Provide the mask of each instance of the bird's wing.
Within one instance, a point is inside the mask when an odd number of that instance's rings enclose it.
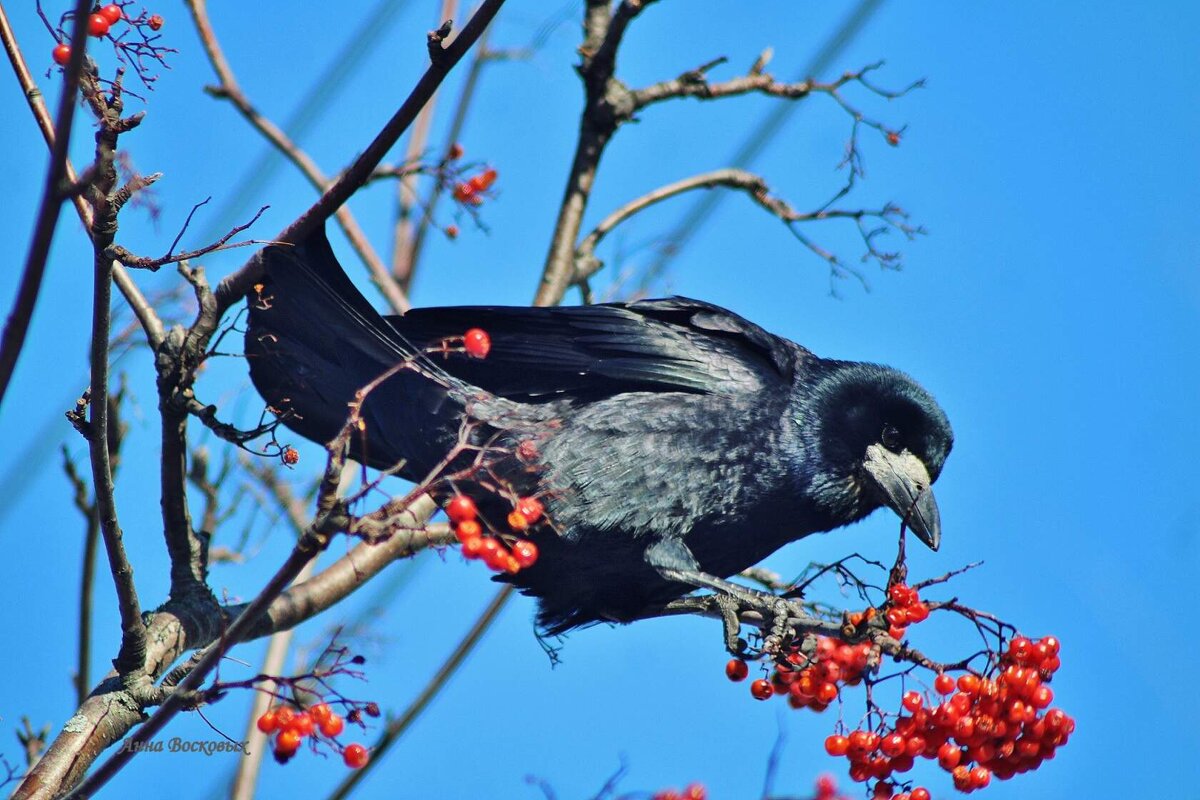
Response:
[[[481,306],[414,309],[403,316],[386,318],[393,328],[411,343],[435,353],[441,343],[476,327],[488,332],[492,348],[485,359],[473,359],[460,354],[432,355],[431,359],[456,377],[500,396],[525,402],[541,402],[567,396],[584,401],[634,391],[728,394],[754,391],[775,383],[790,385],[797,358],[808,352],[717,306],[681,297],[624,304],[610,304],[576,307],[538,308]]]

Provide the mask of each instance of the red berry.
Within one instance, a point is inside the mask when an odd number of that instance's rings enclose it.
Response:
[[[906,608],[907,619],[910,624],[922,622],[928,618],[930,613],[928,606],[924,602],[917,601]]]
[[[824,744],[826,752],[830,755],[839,757],[846,755],[849,749],[849,740],[846,736],[834,734],[827,737]]]
[[[945,770],[951,770],[957,767],[961,761],[962,753],[959,747],[951,743],[947,742],[940,747],[937,754],[937,759],[940,766]]]
[[[344,728],[344,721],[342,717],[336,714],[332,714],[319,722],[319,726],[321,733],[328,738],[335,738],[343,732]]]
[[[898,146],[901,140],[901,136],[899,132],[893,131],[888,131],[886,134],[886,140],[890,146]]]
[[[461,144],[457,143],[452,144],[447,155],[448,160],[455,160],[462,157],[464,153],[464,149]]]
[[[735,658],[727,662],[725,670],[728,679],[734,682],[739,682],[743,680],[748,676],[749,670],[747,663],[740,659]]]
[[[467,540],[480,537],[483,532],[480,523],[475,519],[467,519],[455,525],[455,532],[456,538],[464,544]]]
[[[463,495],[457,495],[446,504],[445,509],[448,516],[453,523],[458,524],[471,520],[475,520],[477,516],[477,508],[475,503],[469,496]]]
[[[920,693],[913,691],[909,691],[904,694],[902,700],[902,704],[905,709],[911,712],[915,712],[923,706],[923,699]]]
[[[481,557],[485,539],[482,537],[475,537],[462,542],[461,551],[464,557],[470,560],[476,559]]]
[[[52,51],[52,58],[55,63],[61,66],[65,66],[69,61],[71,53],[71,47],[64,43],[56,46]]]
[[[278,734],[275,740],[274,750],[277,755],[290,756],[294,754],[299,748],[302,737],[296,731],[289,729],[285,729]]]
[[[279,726],[274,710],[268,710],[259,717],[256,723],[258,730],[263,733],[268,734],[275,732]]]
[[[981,681],[977,676],[970,674],[966,674],[959,677],[957,681],[957,686],[960,691],[966,694],[973,695],[978,694],[981,686]]]
[[[699,783],[692,783],[685,787],[682,796],[682,800],[707,800],[707,791],[703,784]]]
[[[471,188],[474,190],[473,193],[483,192],[490,188],[494,183],[498,174],[495,169],[489,168],[483,172],[472,177],[469,182]]]
[[[154,31],[160,30],[164,23],[163,18],[157,14],[153,14],[147,21],[147,25]]]
[[[445,235],[450,239],[456,239],[460,233],[458,226],[453,224],[448,226],[444,229]]]
[[[760,700],[766,700],[773,696],[774,692],[771,684],[768,680],[759,678],[752,683],[750,688],[753,698]]]
[[[507,521],[510,528],[515,531],[520,532],[527,530],[530,526],[530,522],[528,518],[518,510],[515,509],[507,515]]]
[[[981,766],[977,766],[970,770],[970,782],[972,787],[977,788],[984,788],[989,784],[991,777],[991,773],[988,768]]]
[[[88,21],[88,31],[91,36],[99,38],[105,36],[109,31],[111,24],[107,18],[100,14],[96,13],[89,16]]]
[[[300,459],[298,451],[288,446],[282,453],[281,457],[284,464],[290,466],[297,464]]]
[[[515,543],[512,548],[512,554],[516,559],[521,568],[526,568],[531,566],[537,561],[538,555],[538,548],[532,541],[523,540]]]
[[[324,703],[320,703],[314,705],[308,709],[308,712],[316,723],[320,723],[329,718],[333,715],[332,710],[328,704]]]
[[[950,676],[944,673],[939,673],[935,679],[934,683],[934,687],[937,692],[944,695],[950,694],[954,691],[955,685],[954,679]]]
[[[467,331],[464,336],[464,347],[466,351],[470,356],[481,359],[487,356],[491,347],[490,337],[484,330],[477,328],[472,328]]]
[[[1047,686],[1042,685],[1035,689],[1030,699],[1030,704],[1037,709],[1044,709],[1048,707],[1053,700],[1053,691]]]
[[[452,194],[455,200],[459,202],[467,202],[473,199],[475,191],[472,185],[468,183],[460,183],[454,187]]]
[[[882,753],[890,758],[898,756],[905,752],[906,743],[904,737],[897,733],[892,733],[882,738],[879,748]]]
[[[509,554],[496,538],[490,537],[484,537],[481,547],[482,558],[485,564],[491,569],[495,571],[505,571],[508,567]]]
[[[542,515],[544,510],[543,505],[536,497],[526,497],[520,499],[517,504],[516,508],[531,524],[537,521]]]
[[[931,792],[923,787],[917,787],[912,790],[910,794],[911,800],[931,800]]]
[[[313,719],[309,713],[305,712],[299,712],[286,726],[286,730],[293,731],[303,738],[312,735],[316,727]]]
[[[274,711],[279,729],[286,728],[294,718],[295,713],[291,707],[287,706],[279,706]]]
[[[122,19],[123,15],[121,7],[114,3],[105,6],[100,9],[98,13],[104,17],[110,24],[115,24]]]
[[[1053,636],[1048,636],[1041,639],[1040,643],[1045,645],[1047,653],[1052,656],[1058,655],[1060,648],[1060,642],[1058,638]]]
[[[343,752],[343,760],[347,767],[354,769],[359,769],[365,766],[368,762],[370,757],[369,752],[362,744],[354,743],[347,746]]]

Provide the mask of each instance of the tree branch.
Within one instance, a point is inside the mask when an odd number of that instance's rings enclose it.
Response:
[[[109,343],[113,260],[103,253],[116,234],[118,206],[113,202],[117,179],[114,161],[119,135],[137,125],[140,117],[121,118],[123,105],[120,70],[106,99],[93,70],[81,77],[84,99],[98,117],[93,181],[87,192],[93,207],[93,252],[94,280],[91,344],[90,418],[87,429],[96,511],[116,590],[122,630],[121,646],[114,663],[120,676],[131,675],[143,665],[145,657],[145,629],[133,576],[133,569],[125,551],[115,504],[113,473],[107,432],[109,428]]]
[[[571,283],[581,285],[605,265],[595,254],[596,247],[615,227],[636,214],[662,201],[693,190],[723,187],[744,192],[758,205],[785,223],[798,240],[828,263],[838,278],[852,273],[862,279],[859,273],[797,230],[796,226],[801,223],[835,219],[847,219],[855,222],[867,248],[867,255],[888,266],[897,258],[896,254],[878,250],[872,241],[884,230],[869,230],[863,226],[863,220],[874,218],[883,221],[886,229],[899,230],[910,238],[923,230],[907,224],[905,212],[897,206],[887,204],[879,209],[846,210],[823,207],[811,212],[799,212],[783,200],[772,195],[766,181],[758,175],[740,169],[726,168],[700,174],[660,187],[620,207],[605,218],[582,240],[574,255],[574,276]]]

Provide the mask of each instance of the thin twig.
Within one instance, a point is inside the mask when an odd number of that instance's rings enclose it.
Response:
[[[416,174],[411,173],[400,178],[396,188],[397,215],[393,229],[393,242],[391,262],[391,275],[405,293],[409,291],[413,270],[412,256],[414,251],[415,235],[413,220],[413,211],[418,199]],[[421,110],[413,124],[405,154],[405,163],[416,164],[425,151],[431,128],[437,97],[436,92]],[[439,0],[438,21],[451,20],[457,16],[458,0]],[[477,62],[487,46],[481,42],[472,66]],[[428,213],[429,207],[425,211],[422,216]]]
[[[449,153],[454,144],[460,142],[468,111],[473,100],[484,66],[492,60],[488,44],[491,30],[489,26],[481,36],[474,57],[466,74],[450,126],[447,132],[442,154]],[[433,213],[444,189],[443,181],[436,180],[431,182],[427,195],[421,203],[423,212],[417,224],[409,252],[406,257],[407,271],[398,270],[394,273],[406,292],[411,293],[411,286],[433,219]]]

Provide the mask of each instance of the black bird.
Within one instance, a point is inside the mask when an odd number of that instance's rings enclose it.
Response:
[[[540,600],[538,623],[550,635],[599,620],[631,621],[650,609],[747,568],[790,541],[855,522],[884,505],[894,510],[923,542],[936,551],[940,537],[939,513],[929,486],[938,478],[952,444],[951,425],[933,398],[907,375],[881,365],[824,359],[718,306],[683,298],[558,308],[486,307],[425,308],[386,318],[375,312],[342,271],[322,231],[296,247],[269,246],[260,253],[266,276],[250,297],[246,349],[252,380],[265,400],[294,432],[323,444],[342,430],[355,391],[407,358],[421,368],[400,371],[369,394],[363,408],[364,434],[353,439],[351,457],[376,468],[400,466],[399,475],[418,482],[431,474],[458,440],[466,417],[474,421],[470,440],[507,452],[537,452],[532,467],[513,456],[500,460],[493,472],[516,493],[543,497],[549,522],[532,533],[541,555],[533,567],[500,577]],[[488,332],[492,348],[485,360],[438,350],[440,343],[475,326]],[[483,517],[502,521],[509,507],[496,498],[496,507],[480,506]]]

